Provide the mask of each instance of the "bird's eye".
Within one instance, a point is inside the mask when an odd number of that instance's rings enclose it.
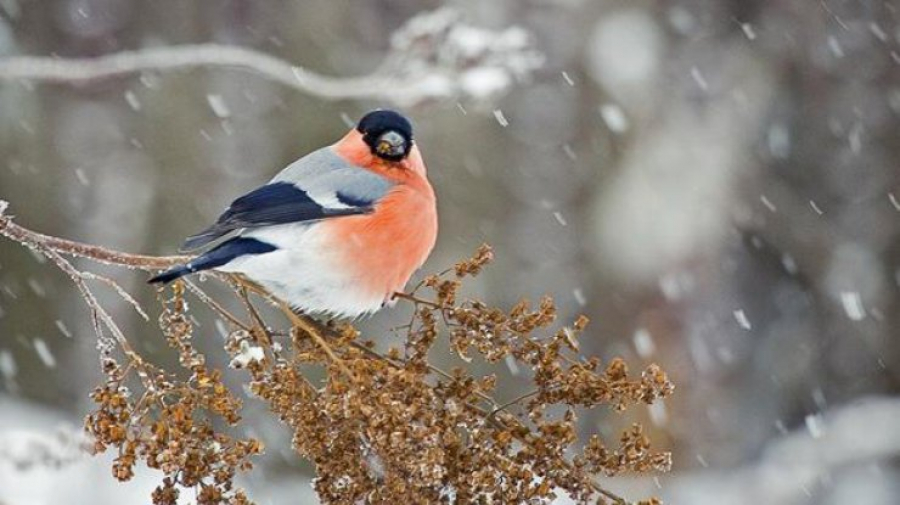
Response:
[[[388,159],[399,159],[403,157],[407,154],[407,141],[401,134],[392,130],[386,132],[379,136],[375,144],[375,153],[379,156]]]
[[[393,146],[389,142],[385,140],[381,140],[378,144],[376,149],[379,154],[385,155],[389,155],[393,149]]]

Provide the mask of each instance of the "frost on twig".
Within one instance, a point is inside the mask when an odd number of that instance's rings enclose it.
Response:
[[[458,12],[449,8],[442,8],[412,18],[392,36],[390,49],[382,65],[371,74],[357,77],[336,77],[323,75],[262,52],[242,47],[208,44],[147,48],[116,53],[95,58],[75,59],[23,56],[0,59],[0,79],[60,82],[73,82],[114,77],[143,72],[185,70],[200,67],[221,67],[243,69],[301,92],[327,99],[380,99],[407,106],[431,100],[451,99],[483,101],[495,98],[509,90],[516,81],[526,79],[541,66],[543,58],[532,46],[531,36],[523,29],[515,27],[496,32],[466,24]]]

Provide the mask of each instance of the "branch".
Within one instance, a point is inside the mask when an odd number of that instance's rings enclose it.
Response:
[[[515,440],[524,450],[518,454],[540,461],[548,478],[562,471],[555,485],[585,495],[602,496],[597,503],[628,504],[623,498],[602,487],[584,468],[587,454],[574,462],[566,458],[563,447],[572,443],[558,435],[573,429],[574,415],[554,424],[535,420],[532,428],[504,411],[511,406],[540,393],[540,388],[501,405],[475,379],[460,372],[448,373],[425,361],[413,363],[383,354],[310,317],[296,313],[265,290],[237,275],[216,275],[231,285],[249,312],[251,323],[245,323],[187,279],[183,284],[205,304],[240,331],[227,339],[226,350],[232,353],[247,340],[241,334],[265,336],[255,341],[265,353],[246,362],[254,394],[268,402],[273,412],[295,430],[295,439],[305,441],[294,449],[320,466],[330,464],[329,443],[321,447],[310,433],[320,433],[322,421],[351,422],[353,429],[349,439],[356,440],[360,420],[391,431],[391,439],[406,428],[384,420],[406,419],[415,409],[402,414],[394,409],[403,402],[391,398],[393,394],[427,410],[437,404],[436,417],[453,423],[444,425],[448,436],[455,433],[458,426],[467,425],[478,432],[488,425],[488,446],[499,467],[536,465],[512,458],[510,440]],[[91,433],[99,438],[98,447],[115,446],[121,450],[114,467],[116,477],[126,481],[136,460],[135,445],[124,444],[126,431],[135,427],[148,432],[168,433],[168,423],[190,418],[197,401],[203,398],[202,408],[235,424],[238,403],[219,382],[219,371],[210,372],[203,364],[206,360],[191,346],[192,328],[180,282],[175,284],[175,294],[160,321],[169,344],[179,349],[181,365],[191,368],[193,381],[175,387],[164,372],[141,359],[86,284],[89,278],[109,283],[120,295],[142,312],[132,297],[107,278],[78,271],[64,255],[88,258],[99,262],[147,270],[163,268],[186,258],[139,256],[44,235],[16,225],[6,211],[8,204],[0,199],[0,234],[30,247],[51,260],[72,279],[91,311],[91,319],[103,350],[117,347],[129,358],[125,368],[103,368],[109,379],[106,386],[96,389],[92,397],[102,406],[88,418]],[[416,355],[426,356],[437,333],[435,311],[443,314],[448,328],[457,331],[466,317],[480,318],[476,325],[483,328],[490,318],[505,317],[488,310],[480,316],[472,303],[453,304],[458,281],[428,284],[439,294],[435,301],[404,293],[396,296],[414,304],[421,326],[419,335],[409,334],[407,345],[421,346]],[[563,357],[552,340],[535,340],[528,334],[549,322],[543,322],[554,309],[541,304],[541,312],[527,313],[524,308],[514,309],[509,317],[518,320],[505,331],[529,344],[529,353],[536,353],[535,374],[561,373]],[[271,337],[276,336],[308,336],[325,358],[315,355],[311,361],[331,363],[349,380],[336,382],[330,377],[328,387],[318,390],[295,367],[310,359],[282,359]],[[123,427],[118,419],[135,419],[137,408],[122,397],[121,386],[129,370],[137,369],[146,391],[152,391],[165,413],[171,410],[173,418],[162,424],[151,417]],[[296,334],[270,331],[248,298],[250,291],[282,309]],[[443,393],[417,389],[426,375],[411,369],[415,368],[448,379]],[[454,267],[458,278],[478,272],[489,256],[481,254]],[[640,463],[649,469],[659,467],[645,446],[635,448],[634,462],[616,464],[616,470]],[[592,385],[584,380],[581,388],[575,388],[557,404],[600,404],[580,395]],[[234,457],[245,458],[258,452],[257,442],[229,442]],[[405,465],[422,455],[416,452],[404,452],[402,458],[382,446],[382,457],[389,455]],[[357,407],[371,401],[388,411],[373,417]],[[623,370],[616,387],[629,389],[650,387],[641,382],[628,383]],[[465,415],[440,407],[457,397]],[[519,355],[501,338],[494,338],[493,345],[504,347],[506,355]],[[154,435],[140,441],[144,450],[161,442]],[[170,477],[185,469],[169,463],[163,468]],[[336,468],[322,468],[322,473],[349,471],[335,462]],[[166,395],[178,396],[181,403],[165,404]],[[421,438],[411,437],[410,447],[421,449]],[[213,438],[191,439],[202,447]],[[388,367],[404,374],[383,374]],[[197,481],[181,476],[180,484]],[[379,361],[389,367],[369,366]],[[157,461],[162,455],[150,456],[148,460]],[[609,462],[591,460],[593,465]],[[344,364],[353,362],[353,371]],[[549,368],[539,368],[550,360]],[[337,432],[329,436],[348,436]],[[452,311],[454,320],[446,321]]]
[[[107,283],[145,318],[147,317],[137,302],[112,280],[104,277],[79,271],[63,255],[88,258],[103,263],[143,269],[164,268],[184,259],[179,257],[163,258],[127,254],[100,247],[48,236],[22,227],[14,223],[11,216],[5,214],[9,203],[0,199],[0,234],[29,247],[52,262],[70,277],[90,310],[92,324],[102,350],[109,353],[116,343],[122,351],[131,361],[139,366],[143,365],[143,359],[136,353],[115,321],[102,306],[87,284],[86,279],[96,279]],[[110,342],[104,331],[104,327],[116,342]]]
[[[521,28],[492,31],[467,25],[455,10],[444,8],[413,17],[392,36],[390,50],[379,68],[371,74],[357,77],[339,77],[325,76],[257,50],[234,46],[206,44],[150,48],[116,53],[95,58],[69,59],[34,56],[23,56],[0,59],[0,79],[69,83],[117,77],[148,71],[176,71],[204,67],[219,67],[245,70],[303,93],[330,100],[349,99],[384,99],[403,105],[411,105],[434,99],[472,98],[478,100],[495,98],[504,93],[518,80],[525,79],[541,66],[544,58],[531,47],[531,37]]]
[[[126,302],[133,307],[138,314],[146,321],[149,321],[149,317],[137,301],[117,283],[112,279],[105,276],[88,272],[81,272],[81,276],[87,279],[100,281],[109,286]]]
[[[16,79],[56,82],[74,82],[116,77],[147,71],[187,70],[197,67],[231,67],[255,72],[265,78],[310,94],[332,99],[345,98],[358,98],[374,93],[366,87],[376,84],[380,91],[387,82],[374,83],[372,78],[339,78],[323,76],[256,50],[233,46],[214,44],[172,46],[121,52],[94,58],[64,59],[60,58],[23,56],[0,59],[0,78],[11,80]]]
[[[41,252],[49,250],[59,254],[90,259],[103,264],[122,266],[144,270],[161,270],[190,260],[189,256],[166,256],[162,257],[131,254],[112,250],[102,247],[45,235],[22,227],[14,223],[11,216],[4,214],[9,203],[0,199],[0,234],[16,242],[21,243]]]

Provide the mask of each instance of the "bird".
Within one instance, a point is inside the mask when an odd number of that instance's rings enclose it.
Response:
[[[241,274],[299,311],[339,318],[354,318],[374,313],[390,302],[428,258],[437,241],[438,221],[435,193],[427,177],[427,169],[413,134],[412,122],[396,111],[380,109],[365,114],[353,129],[333,144],[314,151],[287,166],[270,181],[234,200],[211,226],[185,240],[181,251],[204,251],[191,260],[152,277],[148,282],[165,284],[193,273],[209,270]]]

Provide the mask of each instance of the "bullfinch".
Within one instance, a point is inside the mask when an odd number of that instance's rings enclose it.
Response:
[[[168,283],[188,274],[213,269],[224,272],[240,273],[299,310],[338,317],[356,317],[377,311],[406,285],[412,274],[424,263],[435,245],[437,233],[436,197],[426,175],[426,167],[414,138],[410,121],[395,111],[377,110],[366,114],[349,133],[332,145],[317,150],[290,164],[268,183],[234,200],[213,225],[186,240],[182,248],[187,251],[207,249],[189,262],[151,277],[149,283]]]

